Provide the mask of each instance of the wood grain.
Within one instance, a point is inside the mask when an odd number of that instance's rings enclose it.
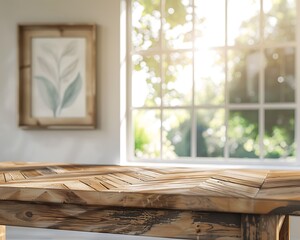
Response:
[[[92,129],[96,128],[96,44],[96,34],[97,26],[94,24],[56,24],[34,25],[26,25],[18,25],[18,42],[19,64],[19,79],[18,90],[19,94],[18,107],[19,108],[18,123],[19,127],[26,129]],[[32,116],[32,86],[33,85],[32,74],[34,72],[33,55],[33,48],[32,39],[37,38],[81,38],[85,40],[85,55],[82,59],[85,67],[85,96],[86,114],[81,117],[71,117],[63,118]]]
[[[6,227],[4,226],[0,226],[0,240],[6,240]]]
[[[241,229],[242,235],[241,239],[246,240],[283,240],[280,236],[280,232],[283,221],[285,217],[286,216],[272,215],[262,215],[244,214],[242,215],[241,224]]]
[[[234,240],[241,239],[240,224],[240,214],[234,214],[218,213],[214,214],[191,211],[161,210],[122,208],[104,208],[92,206],[86,206],[67,204],[51,204],[49,205],[37,203],[23,203],[11,201],[0,202],[0,224],[31,227],[95,232],[103,233],[124,234],[145,236],[168,237],[187,239],[197,239],[201,240],[214,239],[223,239]]]
[[[247,170],[243,169],[218,169],[151,167],[134,167],[62,164],[18,163],[9,162],[0,164],[0,224],[8,225],[86,231],[136,235],[190,239],[206,239],[281,240],[289,240],[289,228],[288,217],[284,218],[288,214],[300,215],[300,171]]]
[[[206,170],[194,168],[170,168],[105,166],[89,165],[56,164],[22,163],[0,163],[0,200],[26,201],[52,203],[64,203],[90,205],[122,207],[156,208],[205,211],[259,214],[300,215],[300,171],[281,171],[234,169]]]
[[[279,239],[282,240],[290,240],[290,221],[288,216],[286,216],[280,230],[279,237],[280,235]]]

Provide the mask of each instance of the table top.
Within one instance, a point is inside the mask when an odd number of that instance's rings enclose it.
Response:
[[[157,209],[172,209],[240,213],[269,214],[285,214],[300,215],[300,171],[286,170],[223,169],[209,170],[210,169],[192,168],[149,167],[123,166],[81,165],[71,164],[48,164],[1,162],[0,167],[0,201],[10,200],[14,201],[73,204],[100,206],[146,208]]]

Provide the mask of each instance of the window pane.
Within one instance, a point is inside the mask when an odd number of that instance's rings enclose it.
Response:
[[[164,110],[163,115],[163,158],[167,159],[174,158],[178,156],[182,157],[186,157],[191,156],[191,123],[190,112],[186,110],[178,109],[172,110]]]
[[[295,29],[296,23],[296,0],[264,0],[265,24],[265,36],[266,40],[279,42],[286,41],[291,41],[295,40],[296,28]]]
[[[225,90],[224,86],[225,82],[225,69],[224,53],[221,51],[207,49],[203,49],[200,51],[195,53],[195,102],[197,105],[204,104],[223,104],[225,100]]]
[[[265,102],[295,102],[295,49],[291,47],[289,48],[267,49],[265,52],[266,63],[265,72]]]
[[[215,0],[196,0],[195,3],[195,44],[196,48],[216,46],[225,46],[225,1]]]
[[[255,50],[229,50],[228,53],[228,70],[229,92],[229,99],[230,103],[253,103],[258,102],[258,84],[260,68],[260,62],[261,57],[259,52]]]
[[[257,44],[259,40],[259,18],[260,0],[228,0],[228,44],[231,45],[239,45],[237,44],[250,45]]]
[[[286,158],[295,156],[295,135],[294,131],[295,125],[295,117],[294,110],[266,110],[265,115],[265,134],[264,138],[265,158]]]
[[[134,139],[134,146],[135,156],[139,158],[149,159],[150,158],[156,158],[160,157],[160,129],[161,125],[160,118],[160,111],[156,110],[133,110],[133,117]]]
[[[165,6],[164,10],[165,18],[163,19],[164,45],[168,48],[174,48],[178,49],[185,48],[192,48],[193,32],[192,34],[193,28],[193,13],[192,0],[165,0]]]
[[[228,138],[229,153],[230,157],[235,158],[259,158],[258,129],[258,111],[254,110],[233,110],[229,112],[228,134],[229,140]]]
[[[160,69],[160,60],[159,56],[149,56],[133,55],[132,58],[133,71],[132,72],[132,104],[134,107],[151,106],[155,106],[160,105],[161,101],[160,94],[161,83],[160,72],[159,67]]]
[[[197,113],[197,157],[224,157],[225,132],[225,124],[224,126],[225,120],[224,116],[225,112],[223,108],[218,110],[199,110]]]
[[[192,80],[193,76],[192,59],[192,52],[186,53],[175,53],[165,56],[163,64],[164,79],[163,88],[163,104],[166,106],[177,106],[190,105],[192,101]]]
[[[131,103],[129,109],[133,127],[129,129],[133,133],[134,153],[135,158],[150,159],[156,158],[169,159],[194,156],[200,158],[295,158],[295,112],[299,109],[293,109],[296,102],[296,56],[298,51],[296,44],[296,0],[141,0],[130,0],[132,48],[131,55]],[[192,128],[196,132],[191,134]]]
[[[159,35],[161,27],[161,23],[160,16],[161,18],[160,7],[160,0],[132,0],[132,47],[137,50],[145,50],[157,47],[159,46]]]

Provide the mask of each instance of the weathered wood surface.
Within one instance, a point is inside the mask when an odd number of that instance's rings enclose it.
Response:
[[[158,207],[197,210],[204,210],[259,213],[282,212],[290,204],[289,213],[298,211],[297,198],[300,202],[300,194],[296,197],[295,184],[298,175],[294,173],[294,181],[290,180],[292,186],[288,186],[287,181],[278,181],[274,176],[275,172],[263,170],[256,171],[252,170],[222,170],[206,171],[185,168],[179,169],[106,166],[54,165],[50,166],[40,165],[29,166],[25,165],[14,166],[11,164],[2,168],[0,163],[0,200],[17,200],[51,202],[62,203],[61,202],[100,205],[138,207]],[[290,176],[292,172],[288,172],[283,176]],[[277,180],[278,186],[274,186]]]
[[[282,224],[280,231],[279,238],[281,240],[290,240],[290,220],[288,216],[286,216],[283,223]]]
[[[71,230],[118,234],[162,237],[204,240],[216,240],[220,239],[235,240],[241,239],[240,222],[240,214],[234,214],[218,213],[214,214],[191,211],[165,210],[125,208],[105,208],[94,206],[87,206],[67,204],[60,204],[22,203],[14,201],[0,202],[0,224],[19,226],[43,228],[67,230]]]
[[[206,170],[194,168],[160,168],[84,165],[48,164],[0,163],[0,200],[13,200],[54,203],[67,203],[106,206],[125,207],[156,208],[207,211],[260,214],[278,214],[282,215],[289,214],[300,215],[300,171],[241,170]]]
[[[242,215],[241,222],[241,231],[242,235],[241,239],[246,240],[284,240],[283,236],[281,235],[280,237],[280,234],[285,217],[286,216],[272,215],[258,215],[248,214],[246,215]],[[284,231],[286,230],[288,229],[284,229]]]
[[[238,170],[214,170],[191,168],[159,168],[59,164],[13,163],[0,163],[0,224],[6,225],[36,227],[71,230],[114,233],[162,237],[173,237],[187,239],[203,239],[284,240],[289,240],[289,228],[288,217],[284,218],[288,214],[300,215],[300,171]],[[5,228],[2,232],[5,239]]]
[[[0,240],[6,240],[6,227],[4,226],[0,226]]]
[[[140,167],[104,166],[90,165],[52,164],[0,163],[0,200],[25,201],[51,203],[63,203],[117,207],[158,208],[184,210],[261,214],[273,214],[284,215],[289,214],[300,215],[300,171],[243,170],[209,170],[193,168],[162,168]]]

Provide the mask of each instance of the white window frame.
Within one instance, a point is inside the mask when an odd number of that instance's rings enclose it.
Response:
[[[159,158],[157,159],[136,159],[134,156],[134,137],[131,112],[135,109],[176,109],[181,108],[188,109],[188,107],[163,107],[162,105],[156,108],[150,107],[141,107],[133,108],[131,104],[132,89],[131,80],[131,70],[132,72],[131,58],[132,54],[136,53],[140,54],[155,53],[151,50],[137,52],[133,52],[131,46],[131,0],[122,0],[121,15],[121,19],[120,23],[121,27],[121,101],[120,111],[121,117],[121,164],[130,165],[146,165],[150,164],[171,165],[192,165],[194,164],[222,166],[250,166],[260,167],[269,166],[275,168],[300,166],[300,161],[297,160],[300,155],[300,129],[299,125],[300,113],[300,88],[299,84],[300,68],[300,29],[296,34],[296,41],[293,43],[268,45],[268,48],[284,46],[289,47],[289,46],[296,47],[296,70],[295,74],[296,78],[295,103],[263,103],[264,99],[264,75],[262,67],[260,71],[260,81],[259,102],[252,104],[230,104],[228,98],[228,87],[225,87],[226,91],[224,108],[226,112],[225,124],[227,130],[228,120],[228,114],[229,110],[249,110],[254,109],[258,110],[259,121],[258,125],[259,129],[260,140],[259,145],[262,153],[263,146],[264,124],[265,118],[264,113],[265,109],[295,109],[295,132],[296,152],[296,161],[288,161],[285,159],[267,159],[263,158],[261,153],[258,159],[236,158],[229,158],[228,147],[225,147],[225,154],[224,158],[196,157],[196,129],[195,107],[193,102],[191,107],[192,113],[191,143],[192,153],[192,157],[180,157],[171,160]],[[300,0],[297,0],[297,14],[296,29],[300,28]],[[259,47],[261,52],[265,49],[262,42]],[[260,24],[263,20],[261,11]],[[192,51],[197,51],[193,46]],[[181,51],[175,49],[174,52]],[[126,81],[126,87],[123,85]],[[193,87],[193,96],[194,94],[194,85]],[[126,35],[124,29],[124,28],[126,28]],[[163,53],[159,52],[160,56]],[[261,4],[263,0],[260,0]],[[191,51],[190,49],[185,51]]]

